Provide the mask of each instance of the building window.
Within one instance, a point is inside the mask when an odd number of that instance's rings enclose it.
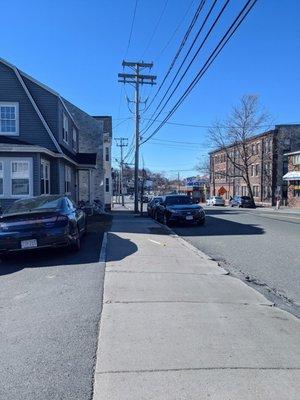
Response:
[[[256,164],[255,167],[255,176],[259,176],[260,169],[260,165],[258,164]]]
[[[259,197],[259,186],[253,186],[253,190],[252,188],[253,192],[253,196],[255,197]]]
[[[243,186],[241,187],[242,189],[242,196],[247,196],[248,194],[248,190],[247,186]]]
[[[67,114],[63,114],[63,142],[64,140],[67,144],[68,142],[68,119],[66,115]]]
[[[75,128],[73,128],[72,132],[73,146],[73,150],[75,150],[76,152],[77,148],[77,133]]]
[[[298,155],[294,155],[293,158],[293,164],[295,165],[299,165],[300,163],[300,154],[296,154]]]
[[[65,193],[67,194],[71,194],[71,168],[69,166],[65,166]]]
[[[50,194],[50,164],[49,162],[45,160],[41,160],[40,177],[41,188],[40,189],[41,194]]]
[[[294,197],[300,197],[300,180],[296,181],[293,182],[294,186]]]
[[[254,177],[255,175],[255,165],[251,165],[251,176]]]
[[[109,147],[105,147],[105,161],[107,161],[108,163],[109,159]]]
[[[0,134],[11,135],[18,135],[18,103],[10,103],[2,102],[4,103],[0,103]]]
[[[109,192],[110,191],[109,178],[106,178],[105,181],[105,188],[106,192]]]
[[[251,150],[253,156],[254,154],[255,156],[255,148],[256,148],[255,144],[252,144],[252,152]]]
[[[0,195],[3,195],[3,190],[4,192],[3,185],[3,163],[4,162],[0,161]]]
[[[11,164],[11,194],[14,196],[25,196],[30,194],[30,174],[29,161],[12,161]]]
[[[256,154],[259,154],[259,143],[256,143]]]

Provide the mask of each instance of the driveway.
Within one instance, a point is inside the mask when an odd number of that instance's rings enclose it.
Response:
[[[89,222],[88,233],[83,239],[81,251],[77,253],[61,249],[18,254],[2,261],[0,265],[0,352],[1,356],[0,371],[0,398],[7,400],[65,400],[87,400],[91,398],[99,320],[102,306],[102,293],[104,273],[104,266],[99,261],[103,233],[109,223],[109,218],[98,217],[98,221]]]

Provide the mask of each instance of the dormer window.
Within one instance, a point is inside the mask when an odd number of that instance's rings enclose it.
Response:
[[[67,114],[63,114],[63,141],[67,143],[68,145],[68,119],[66,115]]]
[[[77,151],[77,132],[75,128],[73,128],[72,132],[73,146],[73,150]]]
[[[0,102],[0,134],[7,135],[17,135],[19,134],[18,129],[18,103]]]

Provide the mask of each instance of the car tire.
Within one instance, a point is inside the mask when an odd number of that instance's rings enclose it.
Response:
[[[204,220],[198,221],[197,224],[199,226],[203,226],[205,223],[205,218]]]
[[[70,246],[73,251],[79,251],[81,246],[81,243],[79,230],[78,226],[76,226],[75,235],[74,235],[75,237],[73,241]]]

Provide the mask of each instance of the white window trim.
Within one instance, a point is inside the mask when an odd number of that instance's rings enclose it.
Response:
[[[72,134],[73,150],[76,151],[77,151],[77,132],[75,128],[73,126],[72,130]],[[75,141],[74,139],[75,137]]]
[[[10,162],[10,197],[13,198],[25,198],[32,197],[32,171],[31,164],[29,160],[21,159],[12,159]],[[20,194],[16,195],[12,194],[12,178],[13,180],[12,173],[12,164],[15,162],[26,162],[28,165],[28,170],[29,174],[28,178],[29,182],[29,192],[28,194],[18,195]],[[18,178],[21,179],[23,178]]]
[[[16,123],[16,132],[2,132],[0,129],[0,135],[9,136],[19,136],[19,103],[17,102],[9,102],[1,101],[0,103],[0,107],[2,106],[6,106],[15,107]],[[0,128],[1,130],[1,126],[0,124]]]
[[[0,174],[0,179],[2,179],[2,189],[3,193],[0,192],[0,197],[3,197],[4,193],[4,163],[1,159],[0,162],[1,167]]]
[[[66,114],[64,112],[63,114],[63,141],[67,144],[69,144],[69,127],[68,118]],[[66,135],[67,141],[65,138],[65,133],[66,131]],[[65,120],[66,122],[66,130],[65,127]]]
[[[71,195],[71,191],[66,192],[66,182],[69,182],[70,189],[71,189],[72,175],[72,171],[70,166],[66,165],[65,164],[65,169],[64,184],[65,194],[67,195]],[[70,172],[70,180],[68,181],[66,180],[67,176],[67,170],[71,171]]]
[[[43,193],[46,194],[50,194],[51,192],[51,177],[50,166],[50,162],[48,160],[42,159],[41,160],[41,167],[42,165],[44,169],[46,165],[48,166],[49,180],[48,178],[49,182],[49,192],[47,193]],[[44,190],[45,188],[45,183],[46,181],[44,177],[44,179]],[[40,178],[40,184],[41,182],[41,176]]]

